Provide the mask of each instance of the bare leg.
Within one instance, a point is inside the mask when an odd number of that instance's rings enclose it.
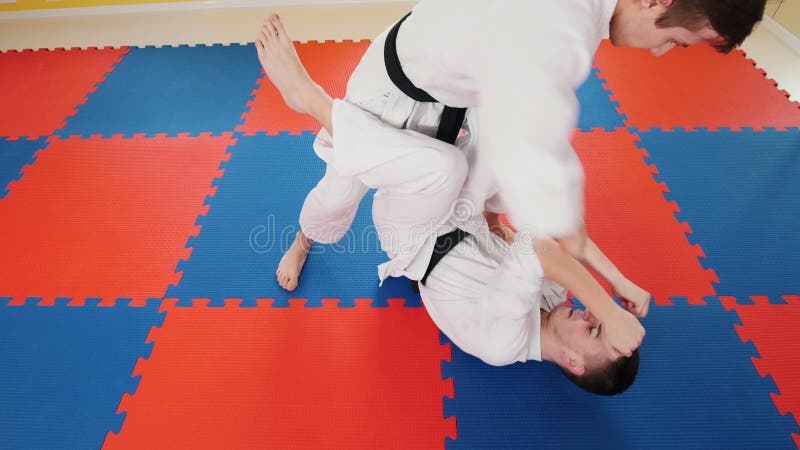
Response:
[[[299,113],[312,116],[332,135],[333,131],[332,122],[333,99],[316,83],[311,79],[299,58],[293,43],[278,16],[274,14],[264,20],[255,43],[259,59],[266,74],[278,90],[289,107]],[[283,255],[276,272],[277,280],[281,287],[289,291],[297,289],[300,275],[313,242],[300,230],[288,251]]]
[[[281,94],[287,105],[296,112],[309,115],[316,119],[333,136],[332,117],[333,100],[317,83],[312,80],[301,62],[291,39],[286,32],[278,15],[274,14],[265,19],[255,43],[259,59],[266,74]]]

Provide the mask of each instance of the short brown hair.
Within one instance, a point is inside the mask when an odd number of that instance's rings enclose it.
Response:
[[[640,361],[639,351],[637,348],[630,357],[622,357],[605,365],[604,367],[596,368],[588,371],[582,375],[578,376],[559,366],[566,377],[575,384],[585,390],[593,394],[609,396],[619,394],[628,389],[633,383],[637,375]]]
[[[722,38],[722,42],[714,43],[714,48],[723,53],[728,53],[739,45],[751,34],[756,23],[763,18],[766,0],[673,0],[672,4],[664,14],[657,20],[656,25],[661,28],[680,27],[696,32],[708,26],[715,30]]]

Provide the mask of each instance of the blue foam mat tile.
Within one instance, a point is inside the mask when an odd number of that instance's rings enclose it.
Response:
[[[312,151],[313,134],[305,133],[298,135],[275,135],[238,136],[237,144],[229,149],[231,155],[214,197],[208,197],[209,213],[198,220],[202,227],[198,236],[189,240],[192,252],[188,260],[179,263],[177,270],[183,272],[180,283],[167,289],[166,297],[178,299],[178,305],[189,306],[194,298],[210,298],[212,304],[224,304],[225,298],[240,298],[247,304],[254,304],[257,299],[275,298],[274,306],[284,304],[291,298],[307,299],[313,304],[327,298],[339,299],[339,307],[350,307],[355,299],[371,299],[374,307],[386,306],[389,299],[404,298],[407,306],[420,306],[419,295],[412,292],[410,283],[404,279],[389,279],[380,288],[376,265],[388,260],[380,247],[371,217],[372,194],[368,193],[361,205],[351,228],[340,243],[329,245],[314,245],[301,275],[299,288],[292,292],[285,292],[277,283],[275,274],[279,261],[299,230],[298,217],[305,197],[324,174],[324,164]]]
[[[20,180],[22,176],[21,170],[24,166],[35,163],[35,153],[39,150],[44,148],[48,145],[46,137],[34,140],[21,139],[9,140],[0,136],[0,201],[7,196],[8,192],[9,183]]]
[[[55,297],[53,301],[53,305],[48,307],[56,307],[54,308],[62,307],[62,308],[66,307],[70,307],[70,303],[73,301],[73,297]],[[94,303],[94,299],[88,299],[89,304]],[[97,306],[98,302],[93,305]],[[43,305],[38,305],[41,306]]]
[[[67,125],[55,133],[61,136],[79,135],[84,136],[121,134],[127,136],[138,134],[149,136],[163,133],[172,136],[181,133],[193,135],[206,132],[216,135],[234,130],[261,74],[261,69],[253,45],[207,46],[200,45],[193,47],[131,48],[116,67],[78,109],[78,113],[67,119]]]
[[[0,306],[0,327],[3,337],[0,341],[0,353],[4,362],[0,370],[0,432],[4,448],[99,448],[109,431],[119,431],[125,416],[115,413],[124,392],[135,392],[139,380],[130,376],[139,357],[149,357],[153,344],[145,342],[151,328],[162,324],[164,314],[158,312],[161,302],[148,302],[146,306],[136,307],[122,306],[98,307],[93,299],[81,307],[67,305],[70,299],[58,298],[55,306],[38,306],[30,301],[22,306]]]
[[[783,295],[800,293],[800,279],[796,275],[800,262],[800,241],[791,238],[800,225],[800,180],[796,175],[800,170],[800,134],[797,130],[781,131],[732,131],[698,132],[653,130],[639,133],[640,145],[649,155],[648,162],[658,169],[657,179],[669,187],[667,198],[676,202],[680,208],[679,219],[688,223],[693,232],[688,238],[692,243],[700,245],[706,255],[703,265],[714,270],[720,281],[716,289],[718,295],[726,296],[744,292],[778,299]]]
[[[455,416],[458,426],[458,439],[447,443],[449,449],[470,448],[577,448],[751,449],[758,448],[783,449],[795,448],[791,435],[798,427],[791,417],[780,415],[768,394],[776,389],[771,379],[760,377],[750,361],[754,347],[742,344],[732,324],[739,320],[735,312],[724,310],[719,302],[712,299],[708,304],[695,306],[682,304],[653,307],[644,322],[647,334],[641,349],[641,364],[637,381],[625,394],[610,398],[593,396],[572,385],[554,364],[530,362],[501,367],[490,366],[454,347],[452,363],[443,363],[443,378],[454,377],[456,399],[445,402],[445,416]]]
[[[673,305],[678,306],[689,306],[689,301],[688,297],[684,296],[670,296],[669,298]],[[709,297],[704,297],[703,300],[707,302],[709,301]]]
[[[782,297],[768,297],[768,303],[774,305],[786,305],[790,303],[784,298]]]
[[[24,305],[36,305],[41,301],[43,300],[43,297],[26,297],[24,300]]]
[[[620,127],[624,127],[624,122],[627,118],[618,112],[619,104],[611,99],[611,92],[605,89],[604,84],[604,80],[600,78],[599,69],[594,68],[589,76],[582,86],[576,92],[580,105],[580,113],[578,127],[583,131],[590,131],[594,129],[601,129],[609,131],[613,131]]]
[[[736,305],[752,305],[758,302],[765,302],[772,305],[786,305],[790,303],[782,296],[734,296],[726,295],[725,298],[734,298]]]

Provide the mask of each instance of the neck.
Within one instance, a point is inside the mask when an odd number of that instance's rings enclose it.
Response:
[[[541,319],[540,340],[542,361],[555,362],[555,357],[556,353],[555,344],[556,342],[552,333],[549,320],[550,318],[550,312],[541,309]]]

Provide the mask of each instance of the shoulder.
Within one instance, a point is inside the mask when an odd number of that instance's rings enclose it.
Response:
[[[508,17],[512,17],[521,22],[527,21],[538,24],[551,24],[555,22],[578,23],[592,20],[592,18],[599,16],[601,12],[599,1],[593,0],[569,0],[547,1],[515,0],[506,0],[502,2],[494,2],[492,9],[506,13]]]

